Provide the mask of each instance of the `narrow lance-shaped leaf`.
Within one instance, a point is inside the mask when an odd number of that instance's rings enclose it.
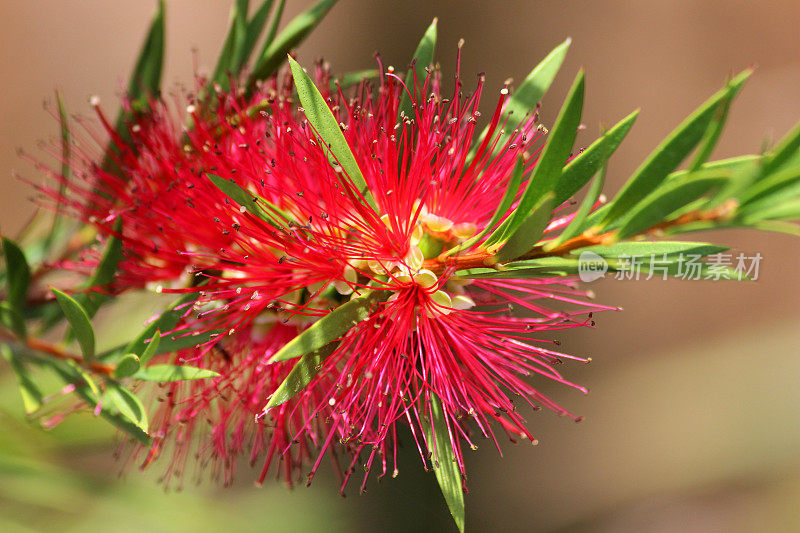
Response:
[[[148,421],[146,412],[142,403],[134,393],[115,381],[109,380],[106,383],[106,395],[114,404],[122,415],[129,420],[146,433],[148,429]]]
[[[262,208],[255,196],[231,181],[214,174],[206,174],[214,185],[221,191],[252,214],[277,228],[281,227],[280,222]]]
[[[526,114],[533,110],[549,88],[562,64],[572,40],[568,38],[553,50],[532,70],[510,98],[506,104],[505,113],[507,117],[506,131],[512,131],[517,128]],[[481,134],[476,144],[480,144],[488,134],[488,125]],[[497,144],[502,147],[502,142]]]
[[[400,103],[398,109],[398,117],[402,116],[413,118],[414,114],[412,107],[412,100],[409,93],[414,94],[414,100],[418,102],[425,96],[422,93],[422,88],[426,78],[426,69],[433,61],[434,53],[437,40],[437,23],[438,19],[435,17],[425,32],[414,53],[412,63],[415,68],[409,68],[404,81],[407,89],[403,91]],[[416,70],[416,81],[414,76]]]
[[[156,329],[155,333],[140,356],[140,363],[142,366],[149,362],[152,358],[157,352],[160,343],[161,337],[161,333],[159,329]]]
[[[647,195],[673,171],[700,142],[716,112],[718,106],[731,92],[739,89],[752,72],[748,70],[734,78],[728,86],[715,94],[686,119],[651,153],[643,164],[637,169],[612,202],[598,228],[604,227],[613,222],[628,211]]]
[[[171,382],[213,378],[220,375],[212,370],[188,366],[163,364],[159,364],[142,368],[131,377],[140,381],[157,382]]]
[[[453,248],[444,254],[446,256],[452,255],[468,248],[477,242],[492,230],[500,221],[512,205],[521,184],[524,171],[524,158],[520,157],[516,163],[502,200],[495,211],[492,218],[483,230],[460,245]]]
[[[258,80],[264,79],[273,74],[286,58],[287,53],[300,44],[305,38],[319,23],[335,4],[339,0],[322,0],[293,19],[276,38],[265,42],[266,46],[257,60],[252,73],[248,81],[248,87],[252,90]]]
[[[197,294],[192,293],[188,293],[176,301],[155,320],[146,327],[137,337],[132,340],[122,349],[122,353],[128,353],[141,354],[139,358],[143,357],[155,334],[160,331],[170,331],[174,329],[180,319],[186,312],[186,305],[197,298]]]
[[[282,17],[286,0],[279,0],[279,2],[274,15],[273,15],[271,23],[264,40],[263,47],[258,57],[264,57],[267,51],[273,42],[277,33],[278,26]]]
[[[299,357],[319,349],[335,340],[340,338],[361,321],[367,318],[373,305],[387,299],[390,291],[366,291],[365,293],[343,304],[320,319],[283,346],[269,361],[273,362],[286,360]]]
[[[800,149],[800,124],[798,124],[781,140],[773,151],[771,155],[767,156],[763,164],[763,175],[768,175],[772,172],[778,169],[785,163],[797,154]]]
[[[114,234],[109,238],[103,255],[101,259],[87,284],[87,288],[106,286],[112,282],[117,271],[119,264],[123,257],[122,252],[122,241],[115,235],[121,235],[122,231],[122,220],[120,216],[115,223],[114,228]],[[104,294],[95,292],[91,292],[86,295],[80,295],[76,298],[84,307],[90,318],[94,316],[101,305],[109,297]]]
[[[21,314],[23,308],[24,308],[31,277],[30,268],[24,254],[17,244],[9,239],[4,237],[2,243],[6,266],[6,281],[8,293],[7,299],[13,309]]]
[[[119,379],[131,376],[139,370],[140,366],[140,358],[135,354],[125,354],[118,362],[112,374],[112,378]]]
[[[380,75],[379,71],[375,69],[367,69],[359,71],[348,72],[330,81],[329,88],[331,92],[335,92],[337,88],[346,89],[360,83],[364,80],[375,79]]]
[[[601,168],[619,146],[631,128],[639,113],[638,109],[621,120],[583,151],[574,158],[563,168],[562,175],[555,187],[555,205],[558,206],[580,190]]]
[[[229,74],[236,75],[243,64],[245,49],[247,42],[247,13],[249,5],[249,0],[236,0],[231,7],[229,30],[227,34],[211,80],[221,85],[225,91],[229,86]]]
[[[247,23],[246,30],[246,36],[244,50],[244,56],[242,60],[242,67],[250,57],[259,37],[263,31],[266,25],[273,4],[273,0],[264,0]]]
[[[87,404],[92,407],[96,407],[100,401],[99,396],[99,391],[88,375],[79,373],[76,365],[70,365],[63,361],[48,360],[47,364],[66,382],[75,385],[75,393]],[[111,411],[107,405],[101,405],[100,416],[136,440],[145,445],[149,444],[150,438],[146,431],[139,426],[120,414]]]
[[[695,157],[689,167],[689,171],[695,171],[700,169],[706,162],[713,151],[722,132],[733,100],[741,87],[741,84],[737,87],[732,89],[719,105],[717,112],[709,125],[705,133],[699,149]]]
[[[134,111],[140,111],[146,107],[148,97],[159,95],[164,58],[165,28],[165,8],[163,0],[159,0],[158,7],[151,24],[134,68],[130,77],[127,93]],[[123,108],[119,110],[115,127],[117,133],[124,142],[129,143],[131,139],[126,124],[129,117]],[[107,156],[103,163],[103,167],[119,173],[119,170],[111,158]],[[116,144],[110,143],[111,149],[116,151]]]
[[[332,111],[312,81],[299,64],[290,57],[289,62],[296,87],[305,115],[321,140],[329,149],[329,159],[334,167],[339,166],[350,179],[357,190],[361,192],[368,203],[374,208],[375,204],[373,199],[367,188],[366,182],[359,166]]]
[[[495,255],[495,258],[498,263],[504,263],[512,260],[524,254],[532,249],[540,239],[550,220],[554,206],[554,192],[549,192],[536,204],[529,215],[515,232]]]
[[[78,301],[66,294],[52,287],[52,290],[58,303],[71,326],[86,361],[90,362],[94,360],[95,350],[95,337],[93,328],[90,322],[88,314]]]
[[[0,344],[0,352],[10,365],[18,383],[25,413],[30,414],[41,408],[43,396],[41,391],[30,374],[28,369],[7,344]]]
[[[723,252],[729,249],[728,247],[702,242],[678,241],[628,241],[607,245],[598,245],[581,248],[572,253],[577,254],[588,251],[604,257],[612,257],[625,256],[634,257],[638,256],[645,257],[652,255],[660,256],[695,255],[701,257]]]
[[[574,142],[580,122],[583,101],[584,85],[584,73],[580,70],[563,106],[549,135],[548,140],[536,165],[515,211],[490,236],[486,242],[487,247],[492,247],[505,242],[511,237],[528,217],[532,208],[541,198],[554,189],[562,174],[563,168]]]
[[[278,406],[288,401],[308,385],[319,371],[322,363],[338,346],[338,342],[332,342],[317,350],[304,354],[298,361],[284,380],[270,397],[268,402],[263,411],[267,413],[274,407]]]
[[[65,105],[60,93],[56,91],[55,95],[60,127],[61,147],[61,175],[64,179],[59,181],[59,201],[61,204],[64,197],[66,186],[66,181],[69,177],[71,173],[70,163],[71,155],[71,136],[69,126],[69,120]],[[62,219],[62,214],[58,209],[54,214],[50,231],[45,241],[45,248],[48,249],[56,239],[56,234]]]
[[[429,397],[431,424],[426,430],[428,445],[432,454],[431,458],[436,478],[449,509],[459,531],[464,532],[465,524],[465,507],[461,474],[453,449],[445,414],[441,402],[434,392],[430,392]]]
[[[27,329],[25,319],[21,313],[8,302],[4,301],[0,301],[0,323],[12,331],[21,339],[25,339],[27,336]]]
[[[600,197],[605,180],[608,165],[604,165],[591,185],[577,212],[570,223],[557,238],[550,242],[545,246],[545,250],[551,250],[556,248],[566,241],[579,235],[586,219],[595,204]]]
[[[668,216],[680,208],[702,196],[715,187],[723,185],[727,180],[727,175],[721,175],[716,171],[709,172],[698,172],[696,177],[691,175],[680,182],[667,184],[637,204],[630,214],[623,219],[620,227],[615,234],[615,238],[619,240],[625,239],[644,231],[666,220]]]

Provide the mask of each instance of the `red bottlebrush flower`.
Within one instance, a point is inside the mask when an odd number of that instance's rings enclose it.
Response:
[[[409,424],[424,462],[433,448],[426,435],[433,396],[441,402],[449,439],[463,475],[462,442],[474,447],[474,432],[497,441],[492,421],[510,436],[534,440],[511,398],[517,396],[530,405],[573,416],[539,392],[522,377],[534,373],[582,390],[553,368],[565,358],[586,361],[537,345],[553,343],[529,335],[587,325],[591,311],[609,308],[585,302],[571,277],[471,280],[456,273],[482,250],[483,239],[469,239],[489,226],[519,160],[526,172],[536,164],[543,132],[532,112],[513,131],[502,134],[508,90],[503,90],[483,140],[473,152],[483,77],[472,94],[464,97],[459,77],[452,98],[442,96],[439,71],[431,71],[413,108],[414,117],[397,117],[404,86],[389,68],[376,89],[365,81],[347,98],[342,91],[328,92],[328,74],[319,66],[316,75],[366,183],[364,190],[330,156],[294,99],[292,83],[274,78],[246,99],[235,91],[221,95],[213,113],[189,105],[192,129],[182,128],[186,117],[173,117],[165,103],[152,102],[153,112],[130,127],[132,147],[117,139],[119,155],[108,154],[121,171],[118,175],[93,164],[82,182],[61,179],[71,192],[66,205],[107,236],[121,218],[124,256],[116,288],[140,287],[149,282],[170,283],[172,290],[198,292],[199,317],[176,330],[212,331],[214,340],[179,358],[222,373],[215,381],[170,385],[158,411],[156,441],[145,462],[158,454],[164,442],[174,443],[174,469],[183,470],[196,424],[211,424],[211,439],[198,443],[198,460],[213,462],[228,481],[235,458],[249,448],[252,460],[265,454],[264,473],[278,453],[289,467],[312,453],[308,445],[293,453],[291,442],[313,443],[318,449],[310,480],[325,452],[342,443],[353,458],[342,487],[360,459],[369,471],[378,456],[382,475],[396,468],[397,423]],[[295,363],[268,361],[301,330],[364,290],[380,295],[367,317],[344,335],[311,382],[294,400],[263,412],[264,406]],[[263,340],[253,341],[254,325],[263,320],[295,323],[294,328],[275,326]],[[238,201],[222,191],[228,182],[245,193]],[[201,273],[207,283],[194,288],[185,273]],[[550,231],[568,223],[571,216],[560,214],[550,223]],[[574,307],[572,311],[551,311],[547,301]],[[460,248],[449,260],[440,254]],[[262,430],[272,427],[269,444]],[[515,316],[512,306],[529,316]]]
[[[327,431],[325,421],[310,418],[309,414],[322,398],[312,396],[283,404],[268,421],[259,416],[263,408],[263,398],[273,393],[291,369],[292,363],[270,363],[269,359],[284,344],[297,335],[297,326],[272,322],[254,324],[214,345],[213,349],[187,349],[166,357],[164,361],[179,364],[188,363],[218,372],[218,378],[172,382],[156,386],[153,392],[157,405],[152,409],[151,431],[152,443],[147,449],[137,445],[130,460],[140,460],[142,469],[147,467],[164,453],[169,455],[163,478],[168,485],[174,475],[181,481],[186,470],[194,470],[199,480],[206,476],[220,480],[227,485],[231,483],[240,457],[245,457],[253,467],[260,461],[258,482],[262,483],[272,469],[291,486],[297,474],[302,476],[302,465],[313,459],[314,445],[324,440]],[[299,428],[310,428],[303,438],[290,447]]]

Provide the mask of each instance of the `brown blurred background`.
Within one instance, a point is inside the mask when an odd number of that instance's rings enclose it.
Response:
[[[544,383],[541,387],[587,420],[577,426],[546,412],[530,415],[530,425],[541,441],[538,447],[506,445],[502,460],[488,443],[470,455],[467,524],[470,531],[800,531],[800,307],[800,240],[788,236],[739,231],[696,236],[764,256],[758,280],[751,283],[671,281],[601,281],[591,287],[603,303],[622,306],[626,311],[597,316],[598,328],[561,336],[565,351],[592,355],[594,363],[565,369],[569,377],[592,388],[588,397]],[[486,110],[507,76],[520,80],[555,45],[570,35],[574,41],[563,70],[544,102],[542,121],[549,126],[574,75],[581,65],[588,73],[582,146],[596,137],[601,123],[611,124],[638,106],[644,109],[633,131],[612,160],[609,189],[615,190],[643,158],[686,114],[724,83],[726,75],[752,65],[758,68],[735,105],[715,157],[752,152],[786,132],[800,117],[800,4],[795,0],[532,1],[342,0],[298,53],[305,63],[324,55],[338,72],[373,67],[372,53],[379,50],[387,65],[405,66],[422,32],[434,16],[440,17],[438,57],[448,74],[453,72],[457,39],[466,38],[462,71],[467,84],[477,72],[487,72]],[[234,526],[244,530],[436,530],[451,527],[431,475],[419,472],[418,460],[409,452],[399,479],[373,483],[368,495],[337,499],[331,479],[288,495],[278,486],[256,492],[243,470],[241,487],[223,491],[208,486],[182,496],[162,496],[153,478],[130,474],[121,484],[102,473],[116,470],[102,439],[89,446],[78,442],[44,445],[49,466],[69,475],[90,476],[79,485],[93,497],[79,512],[58,515],[61,528],[83,530],[106,524],[118,531],[137,524],[162,531],[196,522],[202,529]],[[108,110],[117,108],[116,98],[132,65],[155,2],[136,0],[4,0],[0,5],[2,97],[0,104],[0,229],[13,235],[32,212],[28,188],[11,177],[12,168],[33,179],[43,179],[14,154],[17,146],[35,152],[37,141],[55,136],[59,126],[40,106],[58,87],[72,112],[88,114],[88,96],[98,94]],[[194,47],[202,67],[212,67],[226,30],[229,1],[169,0],[165,86],[191,82]],[[27,439],[50,442],[38,431],[16,422],[21,450]],[[45,528],[44,517],[34,513],[30,519],[8,519],[17,527]],[[20,406],[6,393],[4,418],[19,418]],[[291,17],[311,2],[288,0],[287,13]],[[0,489],[0,498],[17,493],[23,479]],[[0,513],[17,509],[12,498],[0,504]]]

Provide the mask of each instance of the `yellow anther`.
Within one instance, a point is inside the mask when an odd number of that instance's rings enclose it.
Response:
[[[449,230],[453,226],[453,222],[447,218],[428,213],[422,220],[427,227],[432,231],[437,232],[444,232]]]
[[[453,225],[452,229],[453,233],[457,238],[462,239],[467,239],[473,236],[477,232],[477,228],[476,224],[472,223],[459,223]]]
[[[432,288],[438,284],[438,279],[436,275],[431,271],[426,269],[422,269],[417,272],[413,277],[414,282],[422,287],[426,289]]]
[[[430,297],[432,302],[426,306],[426,315],[430,318],[436,318],[450,314],[452,305],[451,297],[445,292],[440,290],[434,292]]]
[[[455,309],[462,310],[466,310],[471,308],[476,305],[473,299],[468,296],[464,294],[460,294],[455,296],[451,299],[452,303],[451,307]]]

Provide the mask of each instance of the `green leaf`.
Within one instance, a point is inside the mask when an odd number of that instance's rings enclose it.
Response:
[[[230,26],[214,71],[211,78],[212,82],[219,83],[225,91],[230,87],[228,74],[236,76],[246,60],[245,55],[248,37],[247,15],[249,0],[237,0],[231,5],[230,20]]]
[[[273,4],[273,0],[265,0],[259,7],[247,23],[246,32],[246,36],[244,48],[244,54],[241,67],[245,64],[251,55],[260,35],[264,29],[270,13]]]
[[[117,364],[112,375],[116,379],[128,377],[136,373],[140,367],[140,358],[135,354],[125,354]]]
[[[46,364],[52,368],[65,382],[75,385],[75,392],[89,407],[96,407],[99,402],[99,392],[89,376],[79,371],[79,367],[56,360],[47,360]],[[111,411],[107,405],[101,405],[100,416],[141,443],[147,446],[150,442],[150,438],[146,431],[118,413]]]
[[[98,265],[87,284],[87,288],[108,286],[113,280],[118,268],[118,266],[123,257],[122,250],[122,241],[117,237],[113,235],[108,239],[105,251]],[[101,305],[109,298],[107,295],[95,292],[91,292],[87,294],[80,294],[76,298],[84,307],[87,313],[90,318],[94,316]],[[114,226],[114,233],[121,235],[122,229],[122,219],[118,218]]]
[[[319,371],[324,360],[333,353],[338,345],[336,342],[332,342],[315,351],[304,354],[297,362],[284,380],[270,397],[268,402],[264,409],[264,413],[268,413],[270,409],[280,405],[288,401],[308,385]]]
[[[739,195],[739,201],[742,206],[745,206],[756,201],[764,199],[792,186],[800,183],[800,165],[782,169],[761,178]]]
[[[340,338],[361,321],[367,318],[370,314],[372,306],[387,299],[391,291],[365,291],[363,294],[341,305],[317,321],[286,344],[269,360],[272,362],[281,361],[299,357],[319,349]]]
[[[528,75],[522,83],[515,91],[506,104],[504,117],[507,121],[504,130],[510,132],[517,128],[527,113],[534,109],[549,88],[563,62],[571,42],[568,38],[548,54]],[[489,130],[488,125],[481,134],[478,140],[478,144],[486,139]],[[497,146],[501,146],[504,144],[498,141]]]
[[[713,188],[724,185],[728,179],[728,175],[720,176],[718,171],[700,172],[696,176],[690,175],[683,180],[669,183],[658,189],[637,204],[627,216],[620,221],[620,226],[615,235],[616,239],[623,240],[648,229],[666,220],[668,216],[687,204],[699,198],[707,193]]]
[[[431,459],[437,480],[447,505],[459,531],[464,532],[465,522],[465,507],[461,474],[454,452],[444,410],[439,399],[434,392],[429,392],[429,399],[431,422],[430,427],[425,428],[428,444],[432,455]]]
[[[402,116],[414,119],[414,112],[412,106],[412,100],[409,93],[414,94],[414,101],[419,102],[421,97],[423,100],[425,96],[422,92],[422,87],[426,78],[426,68],[433,63],[434,52],[437,40],[437,23],[438,19],[435,17],[425,32],[416,49],[413,56],[412,64],[415,65],[415,69],[409,68],[405,78],[405,84],[408,90],[403,91],[400,103],[398,107],[398,120]],[[413,76],[416,69],[416,81]]]
[[[1,323],[16,334],[21,339],[27,338],[27,331],[25,319],[9,302],[2,301],[0,304],[0,323]]]
[[[161,337],[160,329],[156,329],[155,333],[140,356],[140,366],[147,364],[157,352],[160,343]]]
[[[542,236],[550,220],[554,206],[554,192],[549,192],[536,204],[529,215],[520,226],[496,254],[495,256],[497,263],[502,263],[510,261],[524,254],[532,249]]]
[[[724,89],[717,92],[686,119],[651,153],[645,161],[634,173],[614,199],[599,226],[604,227],[613,222],[628,212],[659,185],[686,157],[702,139],[717,111],[720,102],[728,98],[731,93],[738,90],[752,72],[748,70],[734,78]]]
[[[146,104],[147,96],[154,96],[159,94],[161,77],[163,68],[165,27],[164,16],[164,0],[159,0],[157,11],[151,23],[148,33],[129,82],[127,95],[141,105]]]
[[[562,174],[555,187],[555,206],[560,205],[583,187],[601,168],[619,146],[631,128],[639,113],[638,109],[624,118],[573,159],[564,167]]]
[[[264,45],[267,45],[258,58],[248,81],[248,87],[253,88],[258,80],[265,79],[274,73],[283,62],[290,51],[301,43],[313,29],[317,26],[338,0],[322,0],[293,19],[276,38],[267,40]]]
[[[553,190],[560,179],[579,127],[584,93],[584,73],[580,70],[551,131],[547,142],[529,180],[526,188],[515,210],[487,240],[485,245],[489,248],[505,242],[512,236],[528,217],[532,208],[548,193]]]
[[[321,140],[329,148],[328,157],[335,170],[338,165],[350,179],[358,191],[360,191],[369,204],[374,208],[375,204],[359,166],[332,111],[312,81],[299,64],[290,57],[289,62],[299,98],[304,110],[305,115]]]
[[[163,0],[159,0],[158,7],[151,24],[134,68],[131,74],[126,95],[129,99],[134,112],[138,112],[147,108],[149,96],[159,96],[164,57],[165,27],[165,8]],[[130,114],[120,108],[115,125],[115,130],[122,140],[127,143],[131,142],[130,134],[127,128],[127,122],[130,118]],[[120,175],[123,174],[108,154],[103,161],[103,168]],[[119,151],[114,143],[110,143],[110,150]]]
[[[262,49],[258,57],[264,57],[274,40],[277,33],[278,26],[282,17],[285,5],[285,0],[279,0],[279,3],[277,7],[271,23],[266,35]]]
[[[604,166],[595,179],[586,195],[573,219],[557,238],[545,245],[545,250],[551,250],[557,247],[569,239],[580,235],[586,219],[600,196],[605,180],[607,166]]]
[[[11,347],[6,344],[0,344],[0,351],[11,367],[14,374],[17,380],[23,402],[23,406],[26,414],[30,414],[38,410],[42,405],[43,394],[37,386],[28,369],[23,363],[21,359],[12,351]]]
[[[62,203],[66,189],[66,180],[69,179],[71,172],[70,164],[71,154],[71,136],[69,126],[69,120],[65,105],[60,93],[56,91],[55,96],[59,118],[61,141],[61,175],[65,181],[59,181],[59,202]],[[54,214],[50,231],[43,242],[43,248],[48,251],[52,245],[56,240],[57,234],[62,221],[63,214],[57,209]]]
[[[773,220],[800,220],[800,198],[794,199],[773,204],[770,202],[765,202],[756,209],[743,209],[740,214],[743,225],[750,225],[755,222],[772,219]]]
[[[731,90],[725,99],[720,102],[717,111],[706,130],[703,140],[697,153],[693,161],[689,166],[689,171],[695,171],[700,169],[706,162],[713,151],[722,132],[733,100],[741,87],[741,84]]]
[[[800,124],[798,124],[780,141],[774,150],[771,155],[767,156],[763,164],[763,175],[768,175],[781,167],[785,163],[795,156],[800,148]]]
[[[252,214],[268,223],[274,227],[281,228],[281,224],[276,220],[265,210],[261,206],[256,196],[242,188],[233,182],[217,175],[208,173],[207,175],[214,185],[221,191]]]
[[[149,345],[152,341],[148,343],[155,335],[158,331],[170,331],[174,329],[180,319],[186,312],[186,305],[191,302],[197,299],[198,295],[194,293],[187,293],[176,301],[155,320],[146,327],[137,337],[132,340],[122,349],[122,353],[132,353],[139,354],[142,359]]]
[[[176,335],[164,334],[160,337],[160,343],[154,355],[159,354],[176,352],[188,348],[193,347],[206,342],[212,338],[221,334],[224,331],[220,329],[216,329],[203,332],[192,332],[185,334],[181,333]]]
[[[134,393],[117,382],[109,380],[106,383],[106,395],[116,407],[122,416],[126,418],[139,428],[146,433],[148,429],[148,424],[147,415],[144,407],[140,400]]]
[[[330,92],[335,92],[337,88],[346,89],[360,83],[364,80],[369,80],[378,78],[380,76],[380,72],[375,69],[366,69],[358,71],[348,72],[330,81],[329,88]]]
[[[63,312],[71,326],[75,336],[81,348],[85,361],[90,362],[94,360],[95,350],[95,338],[94,331],[87,313],[78,301],[64,293],[54,288],[51,288]]]
[[[24,254],[17,244],[3,236],[2,242],[6,265],[6,282],[8,290],[7,300],[15,311],[21,314],[22,309],[24,308],[31,277],[30,270]]]
[[[515,166],[503,197],[500,203],[497,207],[491,219],[482,231],[445,253],[446,256],[452,255],[468,248],[475,244],[495,227],[506,213],[513,203],[522,181],[524,170],[524,158],[519,157]]]
[[[723,252],[730,248],[703,242],[677,241],[635,241],[633,242],[620,242],[609,246],[597,245],[582,248],[572,253],[592,252],[603,257],[611,258],[622,256],[645,256],[656,255],[661,256],[665,254],[669,256],[683,255],[698,255],[702,257]]]
[[[218,373],[211,370],[187,366],[183,366],[164,364],[159,364],[142,368],[132,377],[141,381],[158,382],[172,382],[212,378],[219,377]]]

